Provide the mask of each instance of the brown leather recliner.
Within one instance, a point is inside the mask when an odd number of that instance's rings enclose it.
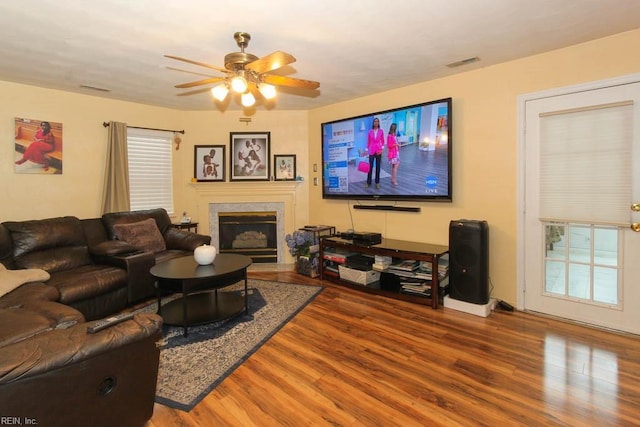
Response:
[[[113,240],[117,239],[114,227],[117,224],[130,224],[153,218],[165,242],[166,250],[154,254],[157,262],[159,262],[193,253],[194,249],[199,246],[205,244],[210,244],[212,238],[207,235],[198,234],[178,229],[172,226],[170,217],[164,208],[112,213],[107,213],[102,216],[102,221],[108,235],[109,239]]]
[[[141,314],[132,319],[115,325],[94,334],[87,333],[87,324],[82,322],[67,328],[46,330],[24,339],[0,347],[0,400],[3,413],[21,420],[24,425],[29,424],[47,426],[121,426],[142,427],[153,414],[159,359],[157,343],[161,338],[161,318],[154,314]],[[21,310],[15,309],[0,309],[0,313]],[[25,320],[34,313],[24,313]]]
[[[161,338],[162,319],[155,314],[138,314],[133,318],[111,326],[97,333],[88,333],[87,327],[95,322],[87,322],[79,308],[95,314],[90,298],[101,301],[94,304],[113,315],[126,301],[126,281],[118,281],[115,293],[124,292],[117,304],[113,303],[110,281],[122,274],[111,274],[115,270],[126,271],[113,266],[94,264],[86,258],[86,247],[79,235],[77,219],[67,218],[9,223],[9,227],[0,224],[0,262],[10,270],[21,266],[32,268],[47,267],[55,284],[35,282],[27,283],[0,297],[0,406],[4,415],[25,424],[53,426],[143,426],[153,414],[159,359],[157,343]],[[75,269],[80,273],[74,277],[69,272]],[[76,277],[81,285],[73,285]],[[63,295],[68,304],[62,302]]]
[[[166,249],[162,251],[154,253],[150,265],[145,269],[135,269],[139,274],[136,278],[136,295],[132,296],[133,300],[156,295],[155,281],[149,272],[150,267],[159,262],[192,254],[195,248],[204,244],[210,244],[211,236],[194,233],[178,229],[172,226],[170,218],[166,210],[161,208],[155,209],[110,213],[102,215],[102,221],[109,239],[113,240],[117,239],[114,226],[118,224],[132,224],[153,218],[164,241]],[[148,257],[143,260],[135,260],[139,262],[149,262]],[[129,257],[129,262],[133,262],[133,258]]]

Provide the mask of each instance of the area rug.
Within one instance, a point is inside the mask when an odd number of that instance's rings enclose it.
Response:
[[[319,294],[323,288],[319,286],[303,285],[250,279],[248,283],[249,293],[249,314],[243,314],[227,321],[192,327],[189,328],[188,336],[184,338],[182,327],[164,326],[160,357],[160,363],[156,395],[156,402],[179,410],[189,411],[283,326]],[[234,285],[224,288],[224,292],[243,293],[244,283],[240,282]],[[157,304],[152,304],[143,310],[155,312]]]

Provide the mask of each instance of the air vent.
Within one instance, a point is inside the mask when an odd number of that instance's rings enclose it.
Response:
[[[470,64],[478,61],[481,59],[478,57],[470,57],[472,58],[463,59],[463,60],[447,64],[447,67],[452,68]]]
[[[82,88],[96,91],[105,92],[111,92],[111,90],[109,89],[101,88],[84,84],[79,86]]]

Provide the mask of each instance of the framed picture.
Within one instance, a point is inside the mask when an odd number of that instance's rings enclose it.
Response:
[[[270,169],[269,165],[270,153],[270,132],[231,132],[230,137],[230,181],[257,181],[270,179]]]
[[[194,148],[194,176],[198,182],[219,181],[225,181],[225,150],[227,148],[223,145],[196,145]]]
[[[275,180],[279,181],[286,180],[295,180],[296,176],[296,155],[287,154],[285,155],[274,155],[274,166]]]
[[[63,152],[63,140],[62,123],[37,119],[23,118],[15,118],[14,156],[13,156],[15,173],[24,174],[62,174],[63,168],[62,156]]]

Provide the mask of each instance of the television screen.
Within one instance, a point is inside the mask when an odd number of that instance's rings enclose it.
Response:
[[[330,199],[334,198],[378,200],[452,201],[452,166],[452,139],[451,135],[452,99],[448,98],[405,107],[322,123],[322,154],[323,198]]]

